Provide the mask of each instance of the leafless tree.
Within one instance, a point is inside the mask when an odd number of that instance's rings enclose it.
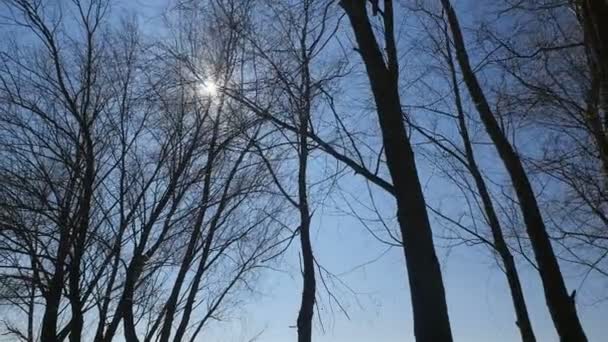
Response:
[[[259,119],[248,116],[243,107],[201,90],[205,80],[199,72],[163,44],[147,45],[141,40],[137,26],[127,19],[117,28],[104,19],[109,9],[108,1],[72,2],[63,7],[40,2],[8,1],[5,6],[21,35],[41,44],[33,50],[15,42],[2,52],[1,85],[2,201],[1,205],[2,289],[7,293],[2,297],[28,316],[27,333],[22,333],[18,325],[7,323],[9,333],[29,341],[36,341],[39,328],[41,340],[50,341],[93,339],[97,341],[112,341],[121,327],[127,341],[154,337],[154,322],[168,322],[168,308],[182,312],[175,339],[180,341],[194,323],[193,340],[210,318],[217,317],[233,292],[250,288],[254,273],[275,247],[275,225],[271,219],[280,207],[261,191],[266,185],[263,163],[252,157],[252,144],[260,133]],[[207,61],[204,72],[214,71],[216,83],[231,75],[233,45]],[[166,277],[176,266],[184,272],[193,271],[195,276],[176,279],[172,288],[180,301],[165,300]],[[84,330],[85,319],[98,322],[94,332]],[[190,319],[194,313],[204,312],[201,319]],[[182,303],[180,290],[187,295]]]
[[[585,19],[586,7],[590,2],[554,3],[550,6],[527,3],[517,6],[506,2],[499,10],[515,18],[536,18],[527,24],[515,29],[509,36],[494,27],[486,28],[479,33],[489,47],[495,51],[489,60],[510,84],[498,90],[501,111],[513,114],[521,121],[546,136],[544,145],[537,154],[525,157],[536,177],[542,177],[553,189],[542,200],[548,214],[547,219],[554,228],[553,239],[564,251],[559,257],[563,260],[580,265],[599,275],[606,275],[605,213],[606,209],[606,176],[603,152],[606,139],[605,118],[601,108],[601,74],[596,53],[592,45],[595,38],[589,36],[591,27],[585,26],[592,18]],[[601,14],[601,8],[592,12]]]
[[[328,182],[312,180],[319,176],[309,174],[309,166],[313,144],[308,132],[314,131],[314,114],[322,110],[324,92],[334,79],[340,77],[342,71],[339,63],[328,63],[330,67],[322,68],[317,61],[323,59],[327,46],[337,29],[335,10],[330,2],[307,0],[295,5],[289,1],[279,2],[264,2],[258,11],[265,14],[260,16],[258,24],[249,31],[240,31],[247,43],[255,71],[265,75],[255,74],[256,88],[252,85],[246,89],[232,87],[226,91],[235,99],[253,109],[274,128],[275,132],[260,140],[256,147],[273,179],[278,193],[299,212],[298,228],[294,232],[300,239],[302,271],[303,281],[301,303],[297,321],[298,341],[311,341],[314,309],[317,298],[316,260],[313,253],[311,238],[311,223],[312,215],[310,195],[312,184],[322,184]],[[295,156],[293,169],[283,163],[276,164],[277,156],[291,161],[293,152]],[[285,174],[291,169],[296,176],[293,180]],[[269,153],[276,157],[270,159]]]
[[[382,52],[369,18],[366,1],[350,1],[342,0],[340,4],[349,18],[358,45],[357,50],[364,62],[377,109],[378,120],[382,133],[384,152],[394,188],[394,193],[397,203],[397,216],[401,232],[408,273],[414,317],[414,331],[418,341],[451,341],[452,337],[442,277],[435,250],[425,201],[417,171],[413,150],[406,132],[399,90],[399,62],[395,37],[393,4],[391,0],[385,0],[381,11],[376,0],[371,2],[375,4],[373,13],[379,14],[383,24],[383,44],[386,54]]]
[[[433,115],[447,118],[447,132],[455,125],[459,136],[453,138],[447,133],[440,132],[435,126],[416,123],[413,119],[407,118],[411,127],[424,138],[430,141],[437,150],[431,158],[438,167],[444,170],[445,177],[451,180],[462,192],[465,198],[472,197],[473,205],[467,205],[470,217],[476,215],[475,211],[478,207],[484,217],[482,219],[491,230],[489,235],[478,229],[475,223],[467,224],[460,218],[451,217],[434,208],[431,211],[456,229],[465,232],[457,234],[457,243],[464,241],[468,244],[484,244],[496,253],[504,270],[511,293],[517,319],[516,324],[520,331],[523,341],[536,341],[528,312],[520,278],[513,255],[508,244],[490,188],[475,155],[475,147],[469,131],[468,116],[465,111],[465,104],[460,89],[460,83],[453,56],[451,41],[448,31],[448,25],[444,17],[435,14],[423,7],[414,7],[412,11],[425,14],[421,21],[429,35],[430,44],[428,54],[436,56],[442,78],[447,80],[452,97],[446,97],[438,90],[439,99],[431,101],[432,105],[428,107],[420,106],[415,107]],[[451,100],[454,102],[441,105]]]
[[[459,21],[455,10],[449,0],[442,0],[441,3],[446,15],[450,27],[457,60],[461,70],[466,86],[489,136],[492,140],[500,157],[506,168],[518,198],[529,238],[535,255],[543,285],[547,304],[559,335],[563,340],[572,341],[587,341],[577,314],[574,301],[567,291],[565,283],[539,207],[537,199],[520,157],[501,128],[482,87],[471,65]]]

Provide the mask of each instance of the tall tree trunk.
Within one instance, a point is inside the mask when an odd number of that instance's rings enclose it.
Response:
[[[83,159],[85,163],[84,173],[82,183],[82,195],[79,207],[77,228],[73,233],[73,255],[69,275],[69,297],[72,315],[70,326],[70,342],[80,342],[84,323],[84,313],[80,290],[80,268],[86,245],[87,235],[89,228],[89,219],[93,197],[95,176],[95,159],[93,144],[90,134],[90,127],[83,127],[83,142],[82,147]]]
[[[69,228],[68,224],[69,210],[71,206],[71,201],[68,197],[62,205],[62,212],[59,219],[59,226],[60,234],[57,252],[57,256],[54,265],[55,270],[47,291],[44,295],[45,301],[45,308],[42,321],[41,330],[41,341],[48,342],[54,342],[58,341],[57,336],[57,325],[59,313],[59,306],[61,302],[62,293],[65,277],[65,261],[69,252]],[[74,184],[72,179],[67,189],[73,189]]]
[[[135,326],[134,311],[133,307],[134,307],[135,290],[136,290],[137,281],[143,272],[146,257],[142,256],[140,260],[137,261],[137,265],[136,277],[132,279],[132,281],[125,285],[125,293],[127,294],[125,297],[124,306],[122,311],[123,315],[123,331],[124,337],[126,342],[139,342],[137,335]]]
[[[377,108],[377,113],[382,134],[387,164],[394,186],[394,192],[397,203],[397,216],[404,245],[404,251],[407,267],[414,318],[414,331],[418,342],[452,342],[452,336],[442,277],[433,242],[431,227],[426,209],[426,205],[416,167],[413,150],[407,136],[403,120],[398,85],[398,67],[393,28],[392,1],[385,0],[384,5],[385,40],[388,57],[388,67],[385,63],[383,55],[378,45],[367,14],[366,1],[350,0],[342,0],[340,4],[346,12],[354,32],[360,53],[365,65]]]
[[[70,333],[69,338],[70,342],[80,342],[81,338],[84,321],[83,312],[83,304],[80,295],[80,270],[81,256],[75,256],[70,264],[69,283],[69,299],[71,310]]]
[[[567,342],[582,342],[587,340],[577,314],[573,298],[569,297],[560,269],[544,224],[536,198],[520,158],[501,129],[493,113],[471,66],[457,16],[449,0],[441,0],[442,4],[447,16],[455,46],[457,59],[461,69],[465,83],[473,100],[488,134],[492,140],[508,172],[518,198],[529,238],[535,255],[543,285],[545,297],[551,316],[562,341]]]
[[[60,303],[61,295],[61,287],[58,287],[54,284],[58,283],[57,279],[53,279],[53,283],[50,289],[45,296],[46,302],[45,310],[44,312],[41,330],[41,341],[49,342],[53,342],[57,341],[57,321],[59,312],[58,308]]]
[[[36,289],[34,285],[29,289],[30,293],[28,305],[27,320],[27,342],[35,342],[36,340],[34,334],[34,318],[36,306]],[[32,263],[32,268],[36,267],[34,263]]]
[[[523,342],[532,342],[536,341],[533,331],[517,269],[513,257],[503,236],[502,229],[486,185],[475,159],[470,141],[462,115],[459,112],[459,124],[465,147],[465,151],[469,170],[472,175],[481,198],[484,210],[492,235],[494,243],[494,248],[499,255],[503,263],[517,319],[516,324],[519,329]]]
[[[300,309],[297,319],[298,342],[312,342],[312,324],[316,294],[316,286],[314,258],[310,236],[311,218],[308,200],[307,186],[307,168],[309,152],[307,131],[311,113],[311,88],[309,47],[307,45],[307,37],[310,12],[309,7],[309,2],[305,2],[304,24],[301,33],[300,43],[302,70],[301,79],[302,94],[298,112],[298,140],[299,144],[298,153],[299,160],[298,171],[298,209],[300,217],[300,240],[302,256],[302,292]]]
[[[310,218],[307,205],[300,201],[300,221],[300,239],[302,255],[303,273],[303,286],[300,309],[297,320],[298,342],[310,342],[312,338],[312,322],[313,318],[316,293],[316,284],[314,266],[314,258],[312,250],[312,246],[310,236]]]
[[[521,284],[516,266],[512,255],[504,238],[501,225],[488,189],[482,174],[476,161],[473,148],[468,131],[464,112],[454,63],[448,34],[447,27],[445,32],[446,40],[447,63],[449,67],[457,112],[459,130],[465,149],[465,156],[467,163],[467,167],[473,178],[480,196],[489,227],[490,227],[494,243],[493,247],[500,257],[505,269],[505,273],[508,283],[517,319],[516,324],[519,329],[523,342],[535,342],[536,340],[528,313],[526,304]]]
[[[140,253],[136,252],[127,268],[124,289],[115,311],[114,316],[107,329],[103,337],[103,342],[109,342],[113,340],[120,324],[121,319],[125,318],[126,322],[127,311],[130,311],[132,316],[132,309],[128,309],[133,306],[133,300],[136,284],[143,270],[144,264],[144,256]],[[127,322],[124,327],[125,337],[128,342],[133,332],[130,326],[126,326],[131,322]]]

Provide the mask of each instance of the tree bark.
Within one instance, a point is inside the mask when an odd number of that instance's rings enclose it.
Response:
[[[312,96],[311,87],[309,47],[307,45],[308,26],[310,17],[309,5],[308,1],[305,5],[305,17],[300,40],[302,70],[301,79],[302,95],[300,101],[298,113],[299,130],[298,135],[298,156],[299,160],[298,171],[298,209],[300,217],[300,240],[302,256],[302,282],[303,287],[300,308],[297,320],[298,342],[312,342],[312,324],[316,294],[316,286],[314,258],[310,236],[311,217],[308,200],[307,177],[307,168],[309,152],[308,141],[308,125],[311,114],[311,106]]]
[[[93,144],[90,131],[92,124],[87,122],[85,114],[85,124],[82,128],[84,138],[82,146],[83,159],[85,163],[84,173],[82,183],[82,195],[79,207],[77,229],[72,233],[74,237],[73,246],[73,254],[69,276],[69,298],[71,307],[72,315],[70,326],[70,342],[80,342],[84,323],[84,312],[80,289],[81,272],[80,268],[86,246],[87,236],[89,229],[89,219],[93,198],[95,175],[95,158]]]
[[[466,165],[473,178],[480,196],[487,221],[491,231],[494,243],[493,247],[500,257],[504,267],[517,319],[516,324],[520,332],[523,342],[535,342],[536,340],[528,313],[527,307],[517,269],[512,255],[505,240],[500,222],[492,201],[490,194],[482,174],[476,161],[473,148],[468,131],[459,87],[448,34],[446,29],[445,35],[446,39],[447,62],[449,67],[457,112],[458,118],[458,126],[465,150]]]
[[[58,341],[57,336],[57,325],[60,305],[65,277],[65,261],[69,252],[69,240],[68,213],[71,201],[69,195],[62,206],[62,212],[59,219],[60,224],[58,226],[60,234],[56,259],[54,265],[55,270],[49,286],[49,290],[44,295],[46,303],[42,321],[41,332],[41,340],[45,342],[54,342]],[[74,185],[72,180],[67,188],[72,189]]]
[[[560,269],[544,224],[536,198],[520,158],[501,129],[491,109],[483,91],[470,64],[464,41],[456,13],[449,0],[441,0],[444,9],[450,26],[455,47],[457,60],[460,66],[465,83],[473,100],[488,134],[492,140],[506,168],[518,198],[529,238],[537,261],[546,300],[551,316],[562,342],[583,342],[587,340],[578,317],[573,299],[568,294]]]
[[[452,336],[442,277],[433,242],[432,233],[422,189],[416,167],[413,150],[407,136],[403,120],[398,85],[398,66],[393,28],[392,0],[385,0],[383,14],[385,25],[385,39],[388,58],[387,66],[373,32],[366,9],[366,1],[342,0],[340,4],[346,12],[354,32],[360,54],[364,62],[377,109],[377,113],[382,134],[387,164],[394,187],[397,204],[397,216],[403,240],[414,318],[414,333],[418,342],[452,342]]]
[[[303,288],[300,309],[297,320],[298,338],[298,342],[310,342],[312,338],[312,323],[316,293],[316,285],[314,265],[314,259],[310,235],[311,220],[307,192],[307,181],[308,145],[307,133],[308,129],[308,122],[310,114],[310,82],[308,64],[308,60],[305,56],[303,67],[303,82],[305,89],[303,97],[303,107],[299,115],[299,157],[298,180],[298,200],[300,219],[300,239],[302,256],[303,272]]]

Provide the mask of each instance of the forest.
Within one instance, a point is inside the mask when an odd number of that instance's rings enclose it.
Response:
[[[47,342],[173,342],[398,341],[435,342],[469,341],[580,342],[608,340],[608,0],[0,0],[0,341]]]

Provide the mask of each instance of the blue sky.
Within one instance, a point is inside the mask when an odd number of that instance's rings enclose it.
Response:
[[[334,274],[341,274],[340,279],[346,284],[331,288],[349,313],[349,319],[334,307],[333,313],[327,302],[327,293],[321,292],[320,308],[323,324],[323,329],[315,312],[314,340],[318,342],[414,341],[411,310],[402,250],[398,248],[390,248],[371,237],[354,217],[337,214],[331,210],[314,213],[314,248],[318,261]],[[520,340],[506,280],[490,253],[482,246],[472,247],[461,246],[452,248],[438,247],[437,252],[441,261],[452,327],[455,341],[481,342],[486,341],[504,342]],[[229,342],[241,342],[257,336],[258,342],[274,342],[295,341],[297,337],[294,327],[298,310],[301,290],[297,252],[297,245],[293,245],[282,261],[275,266],[280,270],[266,271],[257,285],[257,293],[243,293],[243,306],[230,312],[230,320],[216,323],[200,337],[200,341]],[[568,288],[578,290],[578,310],[590,341],[602,341],[608,332],[606,325],[608,306],[605,301],[597,303],[598,294],[606,293],[606,289],[588,280],[581,289],[581,273],[564,266]],[[531,266],[519,260],[519,268],[526,298],[536,336],[538,341],[558,341],[557,336],[546,307],[538,275]],[[457,199],[448,197],[445,185],[431,168],[421,160],[420,174],[426,187],[425,192],[428,201],[449,211],[458,206]],[[149,13],[155,13],[164,7],[164,0],[144,1],[138,0],[134,6]],[[470,1],[456,3],[461,10],[463,21],[474,17],[475,7]],[[362,178],[354,178],[348,181],[351,193],[366,192]],[[392,210],[392,199],[384,196],[379,203],[388,210]],[[434,222],[435,235],[443,235],[442,226]],[[151,14],[147,23],[158,20],[158,16]],[[437,246],[448,243],[436,237]],[[486,161],[489,165],[497,161]]]
[[[319,322],[315,320],[315,341],[323,342],[404,341],[414,341],[409,296],[401,249],[393,248],[380,259],[351,273],[343,279],[357,295],[336,291],[345,294],[341,297],[348,310],[350,320],[340,313],[328,313],[325,306],[322,311],[325,331],[320,328]],[[453,332],[456,341],[494,341],[498,342],[517,341],[520,337],[514,323],[515,319],[506,282],[492,259],[483,248],[460,247],[449,251],[439,249],[447,295]],[[293,341],[297,339],[295,329],[289,327],[295,324],[299,303],[300,283],[297,266],[297,258],[293,249],[286,259],[288,265],[280,267],[288,273],[273,272],[265,277],[260,287],[261,296],[256,295],[247,300],[246,309],[233,313],[233,322],[217,324],[208,335],[214,342],[243,341],[245,337],[251,337],[262,331],[258,341],[265,342]],[[340,273],[374,258],[383,253],[386,247],[375,241],[354,221],[347,219],[323,218],[323,224],[317,228],[314,244],[318,259],[334,273]],[[538,341],[558,341],[546,308],[538,277],[532,267],[520,266],[525,294]],[[608,314],[605,303],[593,305],[583,292],[579,299],[579,312],[590,341],[601,341],[606,334],[605,319]],[[574,288],[575,279],[570,278],[570,288]]]
[[[313,241],[317,259],[334,274],[343,274],[339,277],[351,290],[342,285],[331,288],[346,308],[350,319],[334,308],[332,313],[327,303],[327,293],[321,292],[323,330],[315,313],[315,342],[352,342],[375,341],[395,342],[414,341],[411,310],[402,250],[396,247],[390,249],[370,236],[354,218],[327,210],[315,213]],[[473,342],[490,341],[503,342],[520,340],[505,278],[488,251],[483,247],[437,248],[442,266],[452,327],[455,340]],[[301,290],[297,252],[295,244],[276,266],[279,270],[264,272],[257,285],[257,293],[243,293],[244,306],[230,312],[228,321],[215,323],[199,340],[218,342],[243,342],[259,334],[258,342],[280,342],[297,340],[295,326]],[[608,333],[606,326],[608,307],[606,302],[595,303],[599,293],[606,293],[606,289],[594,288],[591,279],[580,289],[581,276],[564,266],[569,289],[579,289],[578,309],[590,341],[602,341]],[[519,267],[529,310],[538,341],[558,341],[545,304],[539,278],[532,266],[520,262]],[[446,197],[444,184],[422,160],[420,174],[426,187],[426,196],[430,203],[440,204],[449,210],[458,203]],[[158,14],[165,6],[165,0],[142,1],[136,0],[127,6],[149,19],[142,21],[151,27],[159,18]],[[347,183],[352,185],[351,193],[364,192],[363,179],[354,178]],[[391,197],[380,199],[381,205],[389,210],[393,205]],[[442,235],[441,225],[434,223],[436,235]],[[436,238],[437,245],[445,245],[446,241]],[[471,8],[467,2],[462,8]]]

